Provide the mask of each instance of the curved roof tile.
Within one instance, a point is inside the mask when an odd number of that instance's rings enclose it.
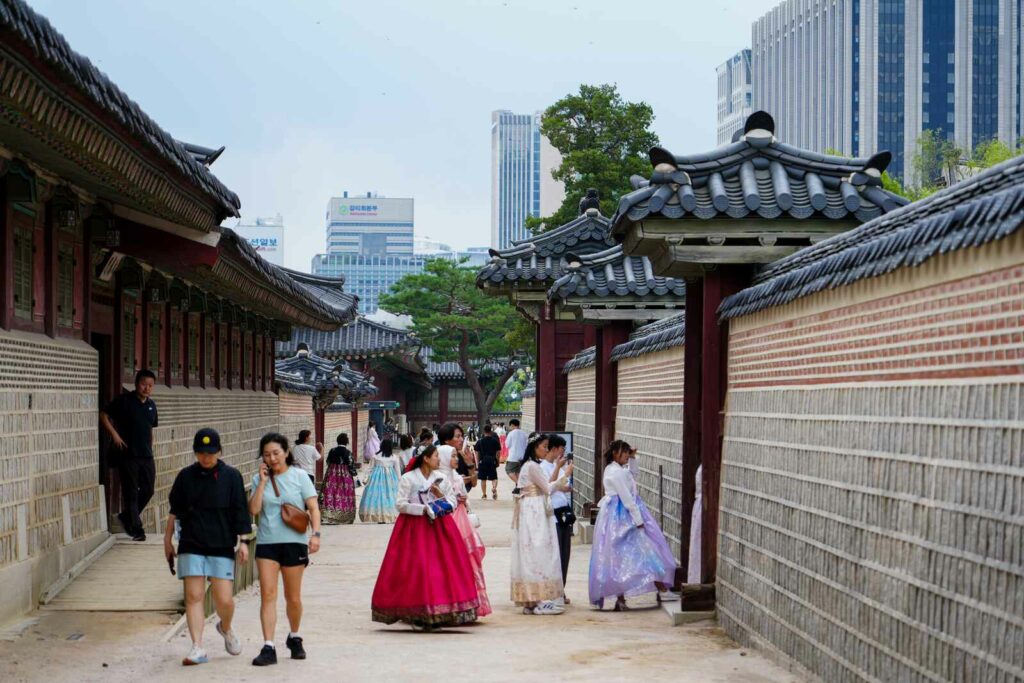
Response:
[[[886,151],[872,157],[851,159],[803,150],[777,141],[774,136],[774,121],[765,112],[755,112],[748,120],[748,131],[738,140],[705,154],[677,156],[659,147],[651,148],[650,157],[654,169],[650,178],[632,177],[634,191],[622,197],[611,222],[613,235],[619,233],[626,223],[636,222],[653,215],[674,219],[690,216],[701,219],[724,217],[741,218],[752,216],[773,219],[785,214],[800,220],[814,216],[838,220],[851,215],[864,222],[906,204],[905,199],[882,189],[881,176],[892,156]]]
[[[596,346],[591,346],[582,350],[566,363],[563,369],[564,374],[568,374],[574,371],[591,367],[596,364]]]
[[[358,356],[362,357],[378,354],[413,352],[420,344],[419,340],[407,331],[394,328],[359,316],[354,322],[334,330],[325,332],[306,328],[293,329],[291,341],[279,343],[277,351],[278,355],[293,355],[301,343],[305,343],[307,347],[325,358],[333,358],[349,356]]]
[[[612,362],[684,345],[685,341],[685,312],[637,328],[630,336],[628,341],[614,347],[611,356]]]
[[[685,281],[678,279],[654,275],[649,259],[644,256],[628,256],[624,254],[622,245],[618,244],[603,251],[586,255],[568,254],[566,273],[557,279],[548,291],[548,298],[552,300],[570,297],[592,296],[599,297],[626,296],[648,297],[653,296],[685,297]]]
[[[862,279],[882,275],[902,267],[916,266],[938,254],[980,245],[1006,237],[1024,227],[1024,157],[1017,157],[916,202],[770,264],[757,275],[752,286],[724,300],[718,310],[722,320],[746,315],[824,290],[847,285]]]

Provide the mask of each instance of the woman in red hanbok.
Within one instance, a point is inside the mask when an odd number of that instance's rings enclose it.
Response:
[[[443,504],[451,494],[450,481],[438,471],[440,456],[435,447],[430,446],[417,455],[401,478],[396,506],[399,512],[374,589],[371,602],[373,620],[387,624],[403,621],[417,630],[429,630],[476,621],[479,602],[473,567],[460,532],[451,514],[444,514]]]
[[[468,493],[464,477],[457,471],[461,449],[464,443],[464,436],[461,427],[454,423],[442,425],[437,435],[443,445],[438,447],[441,457],[438,471],[447,477],[451,487],[451,491],[448,497],[454,508],[452,516],[463,539],[472,564],[479,600],[477,616],[482,617],[489,615],[492,611],[487,594],[484,574],[482,564],[486,551],[484,544],[470,518],[468,504]]]

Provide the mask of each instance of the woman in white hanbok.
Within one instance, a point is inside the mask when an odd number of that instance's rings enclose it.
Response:
[[[550,615],[563,613],[565,609],[554,602],[563,596],[564,586],[562,580],[561,564],[555,520],[549,498],[551,489],[567,490],[573,467],[571,463],[563,469],[564,460],[556,461],[554,472],[549,476],[544,473],[538,461],[546,455],[548,447],[547,437],[542,435],[527,445],[518,481],[520,492],[515,502],[511,539],[511,598],[516,605],[523,607],[524,614]]]

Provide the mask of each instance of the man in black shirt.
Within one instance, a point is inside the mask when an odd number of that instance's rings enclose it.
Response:
[[[169,495],[170,511],[164,536],[165,554],[172,571],[175,552],[173,537],[176,519],[180,525],[177,553],[179,578],[183,581],[187,624],[192,638],[192,649],[183,661],[184,666],[205,663],[208,657],[202,647],[203,628],[205,623],[203,605],[207,578],[210,582],[215,607],[220,620],[216,630],[223,638],[228,654],[239,655],[242,646],[230,627],[234,611],[233,584],[236,553],[240,563],[248,561],[248,545],[238,538],[251,532],[251,522],[242,476],[237,470],[220,461],[221,446],[219,434],[215,430],[206,428],[195,433],[193,448],[197,462],[179,471]]]
[[[501,448],[500,440],[494,435],[492,426],[488,423],[484,427],[484,436],[475,443],[475,448],[479,456],[478,478],[481,482],[482,499],[487,499],[487,481],[491,482],[493,499],[497,499],[497,470]]]
[[[112,400],[100,413],[100,421],[110,436],[117,458],[122,498],[122,509],[118,516],[127,534],[137,541],[146,540],[140,516],[154,493],[155,471],[153,456],[153,428],[158,426],[157,408],[150,396],[155,385],[155,374],[147,369],[142,369],[135,376],[135,391],[122,394]]]

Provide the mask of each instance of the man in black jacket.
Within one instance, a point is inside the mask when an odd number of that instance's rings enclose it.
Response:
[[[241,654],[241,643],[230,627],[234,613],[233,584],[236,554],[242,564],[248,561],[248,545],[238,537],[251,533],[251,521],[241,473],[220,461],[221,447],[219,435],[214,429],[199,429],[194,438],[193,449],[197,462],[178,472],[169,496],[170,510],[164,536],[165,554],[172,571],[175,554],[173,539],[176,519],[180,525],[177,553],[179,578],[183,581],[187,624],[192,638],[192,648],[183,661],[184,665],[202,664],[209,660],[202,646],[204,620],[203,603],[207,579],[211,584],[214,603],[220,622],[216,629],[223,638],[227,652],[232,655]]]

